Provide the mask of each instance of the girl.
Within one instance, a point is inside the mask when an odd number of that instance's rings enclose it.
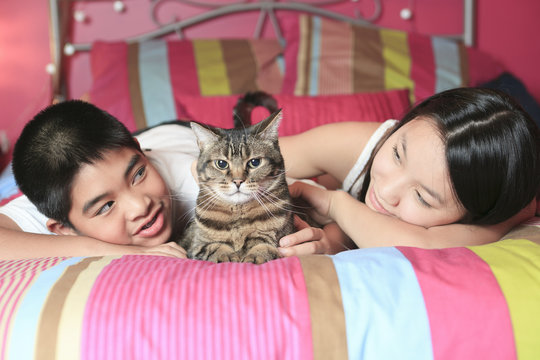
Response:
[[[343,191],[326,190],[303,183],[296,183],[291,186],[291,194],[307,201],[313,206],[315,218],[328,218],[333,222],[322,229],[312,228],[297,218],[298,232],[280,239],[281,253],[286,256],[313,253],[334,253],[350,247],[409,246],[436,248],[485,244],[498,240],[515,225],[534,215],[535,201],[540,182],[540,131],[527,113],[509,97],[496,91],[484,89],[463,88],[450,90],[435,95],[416,106],[399,122],[390,120],[384,123],[336,123],[313,129],[308,132],[279,140],[289,175],[297,179],[329,174],[342,184]]]

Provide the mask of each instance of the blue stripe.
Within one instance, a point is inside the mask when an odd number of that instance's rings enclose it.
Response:
[[[48,296],[52,288],[65,272],[66,268],[80,262],[84,258],[80,257],[67,259],[44,271],[40,274],[25,294],[15,315],[9,347],[9,351],[8,358],[20,360],[31,359],[36,359],[35,348],[38,333],[40,317]]]
[[[309,62],[311,66],[309,74],[309,87],[308,91],[310,95],[317,95],[318,91],[319,77],[318,78],[320,64],[321,36],[321,18],[317,17],[312,17],[312,32],[310,61]]]
[[[167,43],[162,41],[150,41],[139,44],[139,69],[142,101],[146,120],[148,126],[152,126],[165,121],[177,119],[175,104],[169,70]]]
[[[396,248],[376,248],[348,251],[332,256],[338,276],[342,295],[346,323],[349,359],[376,359],[380,360],[409,359],[419,360],[433,358],[429,323],[421,290],[410,262]]]
[[[440,92],[446,90],[462,86],[461,75],[461,69],[459,51],[459,45],[454,41],[439,37],[432,37],[432,44],[434,55],[436,71],[436,81],[435,88],[436,92]]]

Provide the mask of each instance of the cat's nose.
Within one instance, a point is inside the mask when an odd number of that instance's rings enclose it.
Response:
[[[245,180],[238,179],[234,179],[233,181],[237,188],[239,189],[241,185],[244,181]]]

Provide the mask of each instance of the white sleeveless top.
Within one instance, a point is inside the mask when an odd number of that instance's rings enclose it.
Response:
[[[356,197],[360,190],[364,181],[365,175],[359,176],[362,172],[371,156],[374,149],[386,132],[396,124],[398,120],[387,120],[381,124],[373,134],[362,151],[356,162],[347,175],[341,189]]]

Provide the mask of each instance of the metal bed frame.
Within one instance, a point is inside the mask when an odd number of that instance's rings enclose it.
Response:
[[[374,5],[374,13],[368,17],[361,17],[357,14],[349,16],[334,12],[324,7],[325,6],[359,0],[322,0],[305,2],[290,0],[238,0],[229,4],[216,3],[200,0],[152,0],[149,9],[151,18],[156,25],[156,30],[123,39],[129,43],[141,42],[162,37],[169,34],[176,33],[182,36],[182,30],[210,20],[232,14],[247,12],[258,12],[259,16],[253,35],[256,38],[260,37],[265,26],[269,21],[276,37],[282,41],[283,37],[275,11],[287,11],[308,13],[354,24],[360,24],[366,26],[376,26],[372,23],[378,19],[382,11],[382,0],[372,0]],[[112,0],[49,0],[51,51],[52,64],[49,68],[52,86],[53,101],[60,101],[66,98],[66,88],[64,64],[66,60],[65,56],[70,56],[77,52],[89,51],[92,43],[70,43],[71,8],[75,2],[95,2]],[[184,4],[209,9],[207,11],[192,17],[164,24],[157,19],[157,8],[168,2],[178,2]],[[475,0],[464,0],[464,24],[462,34],[450,35],[450,37],[460,39],[467,45],[472,45],[474,41],[474,28]]]

